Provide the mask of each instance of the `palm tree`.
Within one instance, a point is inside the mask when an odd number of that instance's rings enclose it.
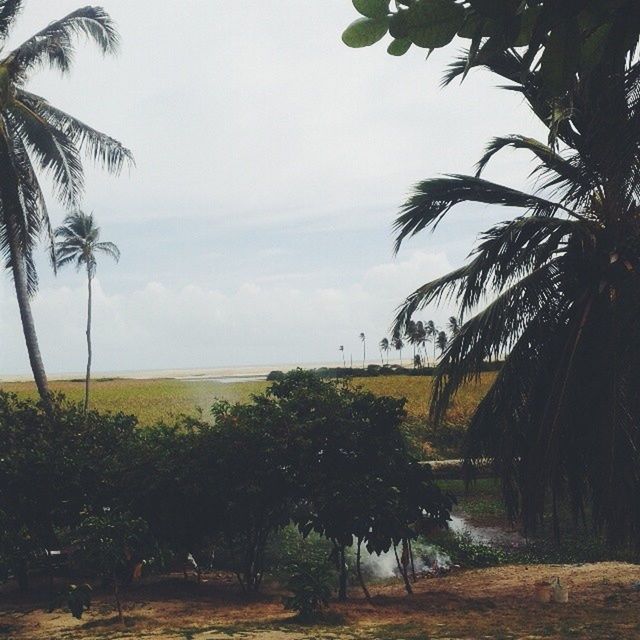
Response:
[[[344,350],[344,346],[342,345],[339,346],[339,351],[341,352],[342,356],[343,367],[347,368],[346,367],[346,364]]]
[[[445,331],[439,331],[437,337],[434,341],[440,351],[441,356],[447,347],[449,339]]]
[[[399,335],[395,335],[392,339],[392,345],[395,350],[399,352],[400,366],[402,366],[402,350],[404,346],[404,342],[403,341]]]
[[[92,357],[91,327],[92,311],[92,283],[97,267],[97,254],[101,253],[109,256],[117,262],[120,257],[120,252],[117,246],[111,242],[100,242],[100,228],[95,225],[93,214],[85,214],[81,212],[77,212],[66,217],[62,226],[56,229],[55,233],[56,243],[56,267],[62,267],[74,261],[77,270],[86,269],[88,291],[87,306],[87,326],[86,330],[87,348],[87,361],[85,387],[84,409],[86,413],[89,403],[89,392]]]
[[[447,328],[448,328],[452,336],[456,336],[460,330],[460,321],[454,316],[450,316],[447,323]]]
[[[438,330],[435,325],[434,321],[430,320],[425,324],[425,330],[427,339],[433,343],[433,353],[434,365],[436,358],[436,345],[438,334]],[[425,354],[426,356],[426,349]]]
[[[416,343],[418,347],[418,354],[419,356],[421,347],[425,354],[424,362],[420,356],[418,361],[421,368],[423,365],[423,361],[426,365],[427,356],[426,358],[426,352],[427,332],[425,324],[421,320],[416,323],[415,333],[415,337]],[[415,355],[414,357],[414,365],[415,363]]]
[[[365,368],[366,356],[366,337],[364,332],[359,333],[359,337],[363,344],[363,369]]]
[[[2,55],[0,61],[0,249],[12,274],[30,363],[38,391],[46,410],[51,411],[48,383],[39,347],[30,301],[37,288],[37,276],[32,253],[43,231],[51,240],[51,229],[44,197],[37,174],[38,170],[51,176],[58,200],[69,209],[77,208],[83,189],[83,168],[80,155],[82,151],[111,172],[118,173],[126,162],[132,162],[132,155],[121,144],[53,106],[43,98],[25,90],[25,84],[33,71],[46,64],[66,73],[70,68],[74,51],[74,37],[84,36],[95,41],[104,53],[114,53],[118,45],[118,34],[110,18],[101,8],[84,7],[49,25],[16,48]],[[5,44],[11,28],[23,4],[23,0],[0,0],[0,43]]]
[[[388,355],[390,348],[390,344],[388,338],[385,337],[380,341],[379,346],[380,348],[382,365],[384,366],[384,358],[383,354],[386,353],[387,355],[387,364],[388,362]]]
[[[636,55],[585,83],[578,74],[573,80],[572,109],[563,110],[558,102],[550,105],[540,87],[538,72],[530,72],[516,52],[494,54],[485,50],[480,62],[509,81],[509,88],[521,92],[541,121],[548,124],[550,144],[519,135],[495,138],[478,164],[477,175],[451,175],[420,182],[398,216],[396,249],[408,237],[435,226],[457,203],[474,202],[511,207],[521,211],[486,231],[467,264],[419,288],[407,298],[398,314],[396,330],[404,326],[416,311],[442,299],[456,299],[460,316],[469,317],[452,339],[437,368],[430,416],[440,419],[459,386],[477,376],[487,358],[508,354],[493,384],[474,414],[468,433],[466,459],[471,466],[475,460],[490,456],[501,478],[505,497],[512,514],[521,512],[527,530],[536,527],[550,503],[554,528],[559,535],[558,496],[565,494],[578,514],[589,503],[596,527],[606,530],[612,542],[629,541],[640,531],[640,502],[628,498],[640,493],[640,397],[636,389],[640,373],[640,135],[640,64]],[[536,189],[528,193],[484,179],[481,173],[494,155],[506,147],[526,151],[536,158]],[[464,57],[452,67],[448,80],[469,70]]]

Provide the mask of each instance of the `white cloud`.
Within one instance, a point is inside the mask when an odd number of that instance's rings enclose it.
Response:
[[[240,364],[329,361],[337,357],[337,345],[344,344],[347,350],[359,355],[358,333],[363,330],[376,343],[384,335],[391,321],[394,307],[416,286],[447,271],[450,267],[446,254],[415,251],[403,259],[373,265],[354,278],[338,282],[316,282],[294,287],[289,281],[262,283],[250,280],[230,292],[194,285],[173,288],[155,280],[127,294],[111,294],[103,290],[99,278],[94,283],[94,365],[97,371],[140,369],[140,362],[147,369],[206,367]],[[55,371],[81,371],[85,355],[84,331],[86,290],[82,283],[76,287],[62,286],[42,288],[33,305],[45,363],[55,363]],[[0,369],[3,373],[22,373],[28,371],[16,305],[9,281],[0,285],[0,305],[4,311],[0,323],[4,338],[13,347],[4,353]]]

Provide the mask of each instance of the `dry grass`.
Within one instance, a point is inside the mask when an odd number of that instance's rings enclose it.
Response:
[[[187,381],[172,379],[137,380],[133,379],[96,379],[92,385],[92,406],[99,410],[130,413],[137,416],[141,424],[148,425],[161,420],[170,420],[180,414],[207,416],[214,399],[218,398],[234,402],[250,401],[251,395],[263,392],[269,384],[263,381],[223,383],[210,380]],[[353,383],[377,394],[407,399],[407,410],[411,418],[422,418],[426,415],[428,403],[431,395],[432,378],[427,376],[382,376],[369,378],[355,378]],[[457,424],[464,424],[494,378],[495,373],[485,373],[477,384],[471,384],[462,389],[448,413],[449,419]],[[51,386],[54,391],[63,393],[72,401],[81,401],[83,397],[83,381],[52,381]],[[1,389],[36,398],[35,386],[29,382],[14,382],[0,384]]]
[[[501,640],[521,638],[559,640],[569,638],[588,640],[640,639],[640,625],[637,614],[640,595],[634,584],[640,579],[640,567],[620,562],[578,565],[511,566],[455,572],[443,578],[421,579],[414,585],[415,595],[407,597],[399,583],[372,586],[374,604],[367,604],[355,586],[348,604],[332,603],[331,608],[336,624],[302,627],[282,606],[277,588],[252,598],[243,598],[231,577],[219,574],[200,585],[175,578],[166,578],[131,587],[126,594],[126,613],[130,626],[121,629],[115,620],[112,600],[109,594],[97,592],[95,606],[79,621],[60,611],[49,613],[44,611],[44,602],[26,601],[4,587],[0,607],[0,631],[8,638],[31,640],[143,638],[209,640],[234,637],[250,640],[300,640],[313,638],[366,640],[485,639]],[[534,600],[534,583],[556,577],[571,588],[569,604],[540,604]]]
[[[266,382],[223,383],[209,380],[185,381],[170,379],[137,380],[132,379],[98,379],[93,382],[91,393],[92,407],[99,410],[135,414],[142,425],[150,425],[162,420],[168,421],[182,414],[196,416],[201,412],[206,417],[212,404],[217,397],[232,402],[246,402],[250,400],[251,395],[264,391],[267,386]],[[84,383],[76,381],[52,381],[51,386],[53,391],[64,393],[71,401],[82,401],[84,392]],[[1,383],[3,390],[31,397],[36,397],[35,385],[27,382]]]
[[[354,383],[378,395],[386,395],[398,398],[406,398],[408,415],[412,418],[422,418],[426,416],[428,405],[431,399],[433,378],[429,376],[382,376],[367,378],[354,378]],[[484,396],[496,376],[494,372],[482,373],[477,383],[471,383],[463,387],[455,399],[447,414],[447,420],[456,423],[466,423],[476,406]]]

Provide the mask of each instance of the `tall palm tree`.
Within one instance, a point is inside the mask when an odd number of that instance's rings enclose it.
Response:
[[[51,229],[44,197],[37,172],[47,173],[53,181],[57,196],[63,205],[71,209],[77,208],[83,191],[81,151],[111,172],[118,173],[125,163],[132,162],[132,155],[121,144],[48,103],[45,99],[26,90],[25,85],[33,71],[43,66],[53,67],[63,72],[69,71],[74,53],[74,38],[84,36],[95,41],[104,53],[115,53],[119,39],[114,24],[102,8],[84,7],[47,26],[19,46],[0,55],[0,251],[4,256],[6,266],[12,273],[30,363],[39,394],[47,411],[51,411],[48,383],[39,347],[30,301],[37,288],[37,277],[32,254],[42,232],[51,238]],[[23,0],[0,0],[0,45],[4,45],[15,20],[23,4]]]
[[[558,497],[565,494],[578,514],[589,503],[595,526],[606,531],[612,542],[636,541],[640,525],[640,501],[629,497],[640,495],[640,396],[636,391],[640,370],[640,63],[635,55],[586,82],[576,75],[570,111],[548,102],[540,87],[538,72],[529,71],[517,52],[483,52],[480,63],[509,81],[509,88],[522,94],[543,123],[549,124],[549,143],[513,134],[492,140],[474,175],[451,175],[421,182],[398,216],[396,249],[408,237],[435,226],[456,205],[468,201],[509,207],[520,211],[486,231],[467,264],[419,288],[407,298],[397,317],[397,331],[421,308],[443,299],[456,299],[464,323],[451,341],[438,366],[431,409],[431,416],[439,419],[461,384],[477,376],[487,358],[508,355],[492,386],[477,409],[469,427],[466,455],[469,464],[482,457],[493,458],[511,514],[522,513],[526,528],[533,529],[550,507],[553,526],[559,534]],[[536,190],[526,192],[483,179],[483,169],[496,153],[507,148],[527,151],[536,159]],[[448,79],[465,74],[469,66],[464,58],[454,64]]]
[[[364,332],[359,333],[359,337],[363,344],[363,369],[365,368],[366,356],[366,337]]]
[[[346,364],[344,350],[344,345],[340,345],[339,348],[340,353],[341,351],[342,357],[343,367],[347,368],[346,367]]]
[[[425,324],[425,329],[427,340],[431,341],[433,345],[433,360],[435,365],[436,355],[436,348],[437,344],[438,330],[435,325],[434,321],[430,320]]]
[[[399,335],[395,335],[392,339],[392,345],[395,350],[399,352],[400,366],[402,366],[402,350],[404,346],[404,343],[402,339]]]
[[[386,352],[387,356],[387,364],[388,362],[388,355],[390,348],[390,344],[388,338],[384,337],[380,342],[379,345],[381,356],[382,365],[384,365],[384,355]]]
[[[56,229],[55,260],[58,268],[74,262],[77,270],[83,269],[86,271],[88,292],[87,303],[87,325],[86,329],[87,351],[87,361],[85,387],[84,409],[85,413],[89,405],[89,398],[92,355],[91,327],[92,317],[92,283],[97,267],[97,255],[101,253],[112,258],[117,262],[120,257],[120,251],[113,242],[100,242],[100,228],[96,225],[92,214],[77,212],[66,217],[62,226]]]

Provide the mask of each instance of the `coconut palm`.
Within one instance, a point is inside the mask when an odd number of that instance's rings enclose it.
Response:
[[[447,326],[452,336],[458,335],[460,328],[460,321],[454,316],[450,316],[447,322]]]
[[[384,365],[384,355],[386,352],[387,356],[387,364],[388,362],[388,354],[390,350],[390,344],[388,338],[384,337],[380,342],[379,345],[381,356],[382,365]]]
[[[340,353],[341,351],[343,366],[344,367],[346,368],[346,364],[344,350],[344,345],[340,345],[339,348]]]
[[[434,321],[430,320],[425,324],[425,331],[427,338],[427,340],[432,342],[433,346],[433,358],[435,364],[436,356],[436,348],[437,344],[438,330],[435,325]],[[425,357],[426,355],[426,348],[425,350]]]
[[[363,369],[365,368],[366,356],[366,337],[364,332],[359,333],[359,337],[363,344]]]
[[[640,373],[640,102],[640,66],[635,56],[589,83],[575,77],[574,108],[564,112],[540,92],[537,73],[528,72],[516,52],[483,55],[482,64],[510,81],[510,88],[522,94],[542,121],[550,124],[550,144],[516,134],[493,139],[479,163],[477,175],[450,175],[420,182],[397,218],[397,249],[406,237],[434,227],[458,203],[475,202],[507,207],[520,211],[485,232],[467,264],[419,288],[405,300],[397,317],[397,327],[403,327],[415,312],[444,298],[457,300],[460,317],[468,318],[450,342],[438,366],[430,415],[439,419],[460,386],[477,375],[486,359],[507,354],[505,362],[469,425],[466,455],[469,462],[490,456],[500,477],[511,514],[521,511],[527,528],[533,529],[551,504],[553,527],[559,532],[558,497],[566,494],[577,513],[589,502],[596,527],[605,529],[613,543],[635,538],[640,530],[640,500],[628,498],[640,494],[640,397],[636,388]],[[528,193],[484,179],[481,173],[494,155],[505,148],[527,151],[536,159],[536,189]],[[468,71],[466,59],[454,64],[449,80]]]
[[[51,410],[47,378],[39,347],[30,301],[37,288],[37,277],[32,253],[42,232],[51,237],[51,229],[44,197],[37,172],[46,173],[52,181],[58,198],[63,205],[72,209],[77,208],[83,191],[82,151],[110,171],[116,173],[132,158],[130,152],[119,143],[48,103],[45,99],[26,90],[25,86],[33,72],[43,66],[51,66],[65,73],[70,69],[74,52],[74,38],[84,36],[95,41],[104,53],[115,53],[118,43],[117,32],[110,18],[101,8],[84,7],[47,26],[16,48],[0,55],[0,249],[12,274],[30,363],[38,391],[47,410]],[[15,20],[23,4],[23,0],[0,0],[0,45],[4,45]]]
[[[87,325],[86,329],[87,351],[87,361],[85,387],[84,410],[88,410],[92,355],[91,327],[92,317],[92,282],[96,272],[98,254],[103,254],[112,258],[117,262],[120,257],[120,251],[113,242],[100,242],[100,228],[96,225],[92,214],[77,212],[66,217],[62,226],[55,230],[55,258],[57,268],[62,267],[70,263],[74,263],[77,270],[85,269],[87,277],[88,294],[87,301]]]
[[[403,341],[399,335],[395,335],[392,339],[392,345],[395,350],[399,352],[400,366],[402,366],[402,350],[404,346],[404,342]]]

